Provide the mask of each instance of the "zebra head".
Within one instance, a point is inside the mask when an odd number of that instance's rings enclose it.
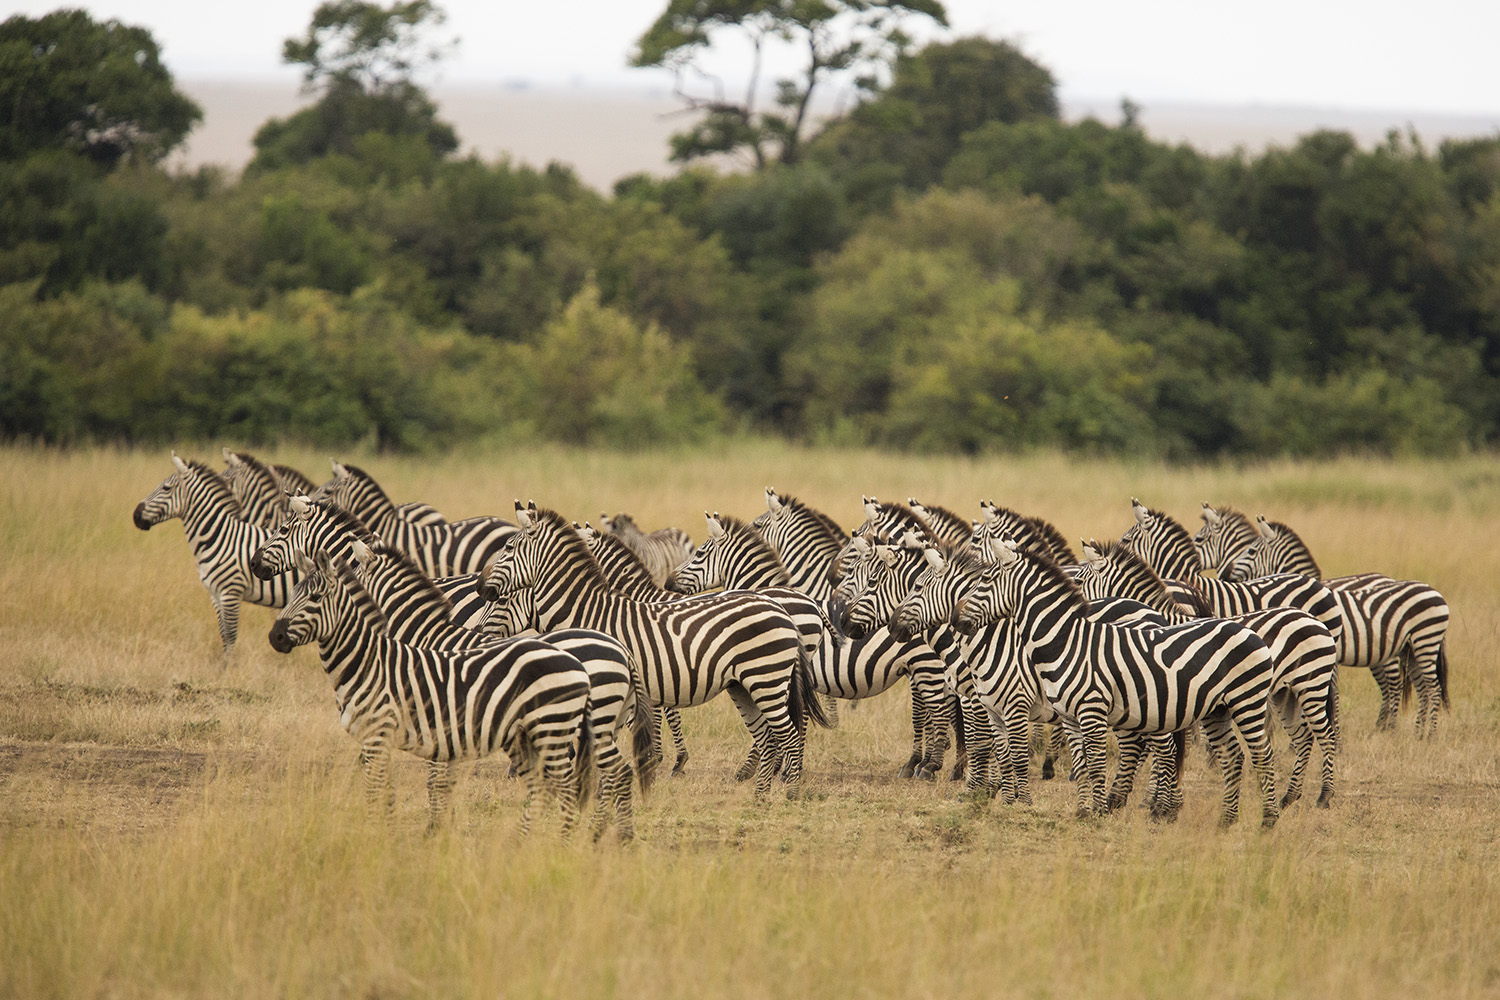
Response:
[[[1165,512],[1145,507],[1138,499],[1130,498],[1135,521],[1119,540],[1120,544],[1139,558],[1165,579],[1188,580],[1199,575],[1203,565],[1191,536],[1181,524]]]
[[[1281,522],[1270,521],[1259,514],[1256,518],[1257,537],[1232,565],[1233,580],[1242,580],[1287,573],[1295,573],[1321,579],[1322,572],[1307,546],[1296,532]]]
[[[908,641],[930,629],[951,620],[963,597],[973,584],[972,578],[978,569],[978,561],[963,549],[947,553],[933,545],[925,545],[920,551],[921,563],[890,611],[890,628],[892,636],[900,641]]]
[[[174,518],[182,517],[187,508],[189,481],[193,475],[193,469],[173,451],[171,457],[176,471],[165,479],[138,504],[134,511],[133,519],[135,526],[141,530],[148,530],[155,525]]]
[[[724,585],[730,544],[728,540],[729,532],[719,514],[704,511],[707,537],[689,559],[670,573],[663,584],[665,590],[682,594],[697,594]]]
[[[858,567],[845,581],[859,580],[858,589],[851,589],[849,602],[840,619],[840,629],[847,637],[858,640],[866,638],[885,624],[894,602],[905,596],[907,584],[902,564],[904,553],[899,549],[883,542],[871,543],[862,538],[861,542],[869,549]]]
[[[267,538],[251,557],[250,570],[258,578],[268,580],[293,569],[300,555],[309,555],[322,551],[343,555],[352,541],[361,540],[368,544],[374,540],[361,523],[340,509],[305,496],[289,497],[287,518],[280,527]]]
[[[324,623],[330,617],[323,614],[325,599],[336,571],[326,553],[320,553],[316,560],[304,554],[298,557],[297,566],[300,576],[289,597],[286,606],[279,611],[267,636],[273,649],[281,653],[289,653],[296,647],[325,637]]]
[[[535,593],[533,588],[528,587],[517,590],[489,603],[479,625],[479,631],[489,635],[507,638],[535,631]]]
[[[990,540],[988,545],[991,561],[979,568],[973,573],[969,590],[956,603],[951,612],[951,623],[960,634],[971,635],[1000,618],[1014,616],[1017,607],[1021,572],[1025,564],[1015,542],[1009,539]]]
[[[516,521],[520,529],[508,539],[485,568],[479,590],[480,596],[490,603],[500,602],[516,592],[533,585],[543,554],[542,549],[544,525],[538,520],[535,502],[525,505],[518,499],[515,503]]]
[[[1255,525],[1243,514],[1229,506],[1215,507],[1205,501],[1202,505],[1201,516],[1205,524],[1192,536],[1204,571],[1216,571],[1221,579],[1235,580],[1234,566],[1246,549],[1259,538]]]

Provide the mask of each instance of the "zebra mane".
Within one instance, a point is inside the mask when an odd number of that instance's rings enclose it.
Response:
[[[775,568],[781,578],[789,580],[791,576],[775,550],[751,523],[732,515],[718,515],[718,519],[725,530],[727,540],[738,541],[750,555],[765,560]]]
[[[371,547],[372,554],[384,561],[379,571],[390,575],[401,589],[404,610],[408,606],[413,610],[426,614],[438,615],[445,621],[451,620],[453,608],[451,600],[437,585],[406,553],[377,540]]]
[[[880,501],[881,515],[876,523],[864,525],[870,528],[882,527],[891,538],[899,539],[909,530],[916,531],[923,539],[937,544],[942,542],[927,521],[906,504],[898,501]]]
[[[1034,551],[1044,551],[1056,558],[1064,552],[1075,562],[1070,548],[1057,529],[1048,522],[996,504],[988,500],[987,507],[995,516],[994,520],[1022,547]],[[1051,532],[1056,534],[1055,541],[1051,536]]]
[[[310,500],[311,506],[325,518],[329,527],[338,534],[351,536],[365,543],[373,549],[383,544],[380,540],[359,517],[333,502],[324,500]]]
[[[250,453],[236,451],[231,453],[240,463],[249,469],[252,473],[271,485],[276,494],[280,496],[282,492],[281,480],[270,467]]]
[[[1023,515],[1023,520],[1036,530],[1039,539],[1056,560],[1077,564],[1077,559],[1063,533],[1052,523],[1042,518]]]
[[[193,459],[186,462],[187,467],[197,475],[208,487],[211,500],[228,508],[235,516],[242,516],[243,509],[238,499],[234,495],[228,484],[219,473],[201,460]]]
[[[1173,581],[1187,594],[1188,600],[1183,602],[1173,595],[1166,582],[1148,565],[1129,549],[1115,541],[1091,541],[1090,545],[1096,550],[1101,558],[1113,566],[1121,579],[1115,589],[1123,592],[1122,596],[1135,600],[1147,599],[1141,602],[1161,610],[1165,608],[1175,613],[1177,609],[1170,605],[1183,604],[1197,617],[1211,616],[1211,612],[1206,599],[1199,589],[1189,581]]]
[[[1086,616],[1091,609],[1091,604],[1075,581],[1049,553],[1032,548],[1022,548],[1017,550],[1017,554],[1023,559],[1028,560],[1039,568],[1048,582],[1059,586],[1068,596],[1078,611]]]
[[[343,468],[351,476],[368,485],[378,499],[379,503],[384,506],[394,508],[394,503],[373,476],[356,466],[343,463]]]
[[[1163,511],[1152,508],[1145,508],[1148,515],[1155,518],[1162,527],[1163,539],[1175,548],[1180,550],[1192,556],[1195,563],[1198,559],[1196,547],[1193,542],[1192,535],[1182,524],[1169,514]]]
[[[271,464],[270,469],[282,488],[294,493],[306,495],[311,493],[317,489],[318,484],[299,470],[282,464]]]
[[[1295,531],[1283,522],[1266,520],[1266,524],[1277,531],[1284,541],[1295,546],[1306,558],[1312,565],[1316,578],[1322,579],[1323,575],[1319,565],[1306,544]]]
[[[789,495],[778,494],[778,498],[783,506],[812,520],[823,529],[841,546],[851,535],[830,516],[822,511],[807,504],[799,498]]]
[[[559,562],[563,569],[571,569],[576,565],[590,575],[602,589],[611,589],[600,565],[587,543],[573,527],[571,521],[556,511],[548,508],[537,508],[531,515],[537,527],[545,528],[559,545]]]
[[[342,558],[331,559],[332,567],[352,600],[356,611],[371,629],[381,635],[389,635],[388,619],[383,610],[360,581],[354,568],[348,561]]]
[[[624,539],[613,533],[600,531],[593,542],[595,549],[589,552],[600,566],[601,572],[612,589],[619,589],[623,586],[638,586],[643,583],[649,585],[654,590],[658,589],[654,579],[637,552]],[[586,550],[590,543],[585,542]]]
[[[935,504],[921,503],[922,508],[930,515],[923,518],[927,523],[930,533],[941,538],[968,538],[971,532],[971,521],[951,509]]]

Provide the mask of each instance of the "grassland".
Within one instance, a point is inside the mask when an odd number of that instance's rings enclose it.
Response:
[[[702,510],[754,515],[766,484],[790,490],[852,526],[861,492],[973,509],[983,496],[1051,519],[1070,536],[1117,537],[1129,523],[1131,495],[1189,520],[1207,499],[1294,524],[1331,574],[1370,569],[1433,582],[1451,601],[1452,708],[1428,744],[1413,739],[1409,709],[1395,733],[1372,732],[1378,699],[1367,673],[1343,674],[1344,751],[1334,809],[1295,805],[1268,836],[1254,822],[1217,832],[1217,780],[1199,751],[1189,756],[1185,815],[1173,826],[1152,825],[1138,808],[1093,824],[1074,822],[1067,782],[1044,783],[1033,808],[969,805],[951,785],[896,780],[909,737],[905,693],[873,700],[809,739],[806,800],[757,802],[729,777],[745,748],[744,731],[726,702],[685,713],[694,756],[687,776],[661,783],[639,811],[637,843],[558,846],[547,837],[518,838],[519,791],[499,760],[463,768],[452,825],[425,839],[421,765],[398,759],[399,811],[388,827],[366,818],[353,753],[311,649],[280,657],[263,640],[272,612],[246,609],[237,663],[220,667],[213,618],[177,523],[142,534],[130,524],[131,509],[171,468],[163,452],[0,450],[0,995],[32,997],[360,996],[944,997],[963,996],[1500,996],[1500,573],[1500,462],[1490,458],[1184,468],[1039,457],[963,460],[794,450],[754,443],[701,452],[629,456],[552,449],[466,454],[431,460],[340,454],[372,471],[397,500],[426,499],[453,517],[507,511],[518,496],[584,519],[624,509],[649,528],[673,522],[702,537]],[[258,453],[322,475],[327,457],[290,447]],[[217,457],[207,443],[183,455]]]

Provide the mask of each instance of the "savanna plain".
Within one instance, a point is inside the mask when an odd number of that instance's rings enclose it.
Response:
[[[1220,782],[1199,745],[1189,751],[1182,818],[1156,825],[1135,804],[1098,822],[1073,820],[1074,789],[1062,778],[1038,784],[1032,808],[964,800],[959,784],[898,779],[911,739],[905,688],[843,711],[839,728],[809,732],[804,798],[759,800],[731,778],[749,740],[726,698],[683,713],[692,754],[685,776],[660,780],[637,808],[637,841],[560,844],[548,825],[519,837],[521,790],[499,758],[461,767],[452,822],[426,837],[423,767],[412,757],[396,758],[397,812],[388,824],[367,815],[352,742],[342,731],[314,647],[277,655],[265,641],[273,611],[246,607],[236,662],[222,666],[213,616],[178,521],[141,533],[131,510],[172,468],[166,450],[0,448],[0,995],[24,997],[520,996],[783,997],[1125,996],[1284,997],[1500,997],[1500,572],[1500,462],[1493,456],[1181,467],[1048,456],[965,459],[808,449],[748,441],[704,450],[627,454],[543,447],[420,458],[339,453],[373,474],[396,501],[427,500],[450,517],[508,513],[520,497],[583,520],[626,510],[646,529],[675,523],[702,540],[704,510],[755,516],[767,484],[795,494],[851,528],[861,519],[860,494],[927,501],[974,513],[983,497],[1054,522],[1069,537],[1117,538],[1130,524],[1132,495],[1195,528],[1202,500],[1287,522],[1309,543],[1327,575],[1373,569],[1434,584],[1449,600],[1450,707],[1432,740],[1416,740],[1409,706],[1393,732],[1374,731],[1378,699],[1368,671],[1343,668],[1340,784],[1331,810],[1294,803],[1269,834],[1250,816],[1226,832],[1216,828]],[[324,479],[328,455],[291,445],[252,451]],[[220,467],[219,441],[177,450]],[[1290,763],[1278,732],[1279,779]]]

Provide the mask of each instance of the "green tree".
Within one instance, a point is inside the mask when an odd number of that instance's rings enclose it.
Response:
[[[987,123],[1059,119],[1060,109],[1053,74],[1008,42],[972,37],[930,46],[896,58],[891,85],[832,124],[810,144],[809,156],[829,162],[840,176],[848,179],[862,201],[883,202],[896,184],[917,192],[938,181],[964,135]]]
[[[180,143],[203,116],[200,107],[175,89],[172,78],[160,59],[160,50],[148,30],[112,20],[96,23],[86,11],[58,10],[35,19],[17,14],[0,23],[0,159],[18,159],[38,150],[71,149],[107,168],[130,156],[156,163]]]
[[[672,138],[673,160],[684,161],[712,154],[748,150],[758,168],[774,160],[790,165],[800,160],[812,97],[816,89],[836,74],[857,74],[862,84],[873,86],[875,75],[910,44],[901,24],[908,15],[924,16],[946,26],[946,12],[940,0],[669,0],[667,8],[638,40],[630,64],[639,67],[665,67],[675,72],[678,96],[701,117],[691,129]],[[718,35],[725,33],[740,35],[752,48],[752,62],[743,99],[735,102],[720,92],[711,97],[696,96],[687,80],[704,76],[702,60]],[[795,75],[776,79],[775,111],[760,109],[761,63],[768,49],[780,42],[803,54],[804,61]]]
[[[285,40],[283,62],[304,67],[304,91],[320,94],[317,102],[285,119],[269,119],[253,138],[257,153],[247,172],[256,173],[301,163],[334,153],[356,158],[373,156],[396,167],[397,175],[428,171],[432,163],[458,149],[458,139],[453,127],[437,118],[437,108],[413,76],[442,56],[442,46],[423,47],[423,31],[442,24],[446,16],[431,0],[410,0],[385,7],[362,0],[331,0],[317,7],[305,37]],[[388,144],[372,145],[364,139],[372,133],[406,140],[404,149],[395,152]]]

